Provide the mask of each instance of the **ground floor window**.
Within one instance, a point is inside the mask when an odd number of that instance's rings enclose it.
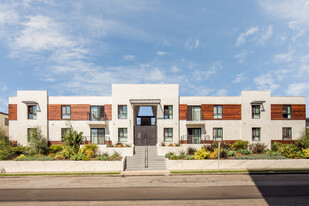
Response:
[[[288,127],[283,127],[282,133],[283,135],[283,140],[292,140],[292,128]]]
[[[187,143],[190,144],[190,143],[193,144],[200,144],[201,142],[201,128],[188,128],[188,130]]]
[[[164,128],[164,142],[172,142],[173,140],[173,128]]]
[[[37,128],[28,128],[27,131],[27,140],[29,143],[30,137],[32,137],[37,135]]]
[[[223,139],[223,129],[221,128],[213,128],[213,140],[216,141],[222,141]]]
[[[121,142],[127,142],[127,128],[118,128],[118,141]]]
[[[103,128],[91,128],[91,142],[94,144],[104,144],[105,138],[105,129]]]
[[[259,128],[252,128],[252,141],[260,141],[261,135],[261,129]]]

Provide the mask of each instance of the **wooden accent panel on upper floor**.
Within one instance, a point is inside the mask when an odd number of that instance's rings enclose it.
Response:
[[[87,120],[89,119],[88,116],[90,113],[90,104],[72,104],[71,107],[71,120]]]
[[[112,120],[112,105],[110,104],[105,104],[104,108],[105,110],[105,120]]]
[[[271,120],[306,120],[306,105],[304,104],[291,104],[292,115],[291,119],[284,119],[283,116],[283,105],[281,104],[272,104],[271,107]],[[289,104],[284,104],[287,105]]]
[[[8,109],[8,114],[9,120],[17,120],[17,104],[9,104]]]
[[[187,118],[187,104],[179,104],[179,120],[186,120]]]
[[[226,120],[241,120],[241,104],[224,104],[226,105],[221,105],[223,106],[222,111],[223,109],[223,118],[221,119]]]
[[[208,120],[213,120],[213,105],[211,104],[202,104],[201,107],[201,112],[202,116],[201,119]]]
[[[49,104],[48,107],[48,120],[61,120],[61,104]]]

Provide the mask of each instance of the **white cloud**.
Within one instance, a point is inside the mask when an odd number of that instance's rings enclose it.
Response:
[[[175,73],[179,72],[179,68],[175,66],[172,66],[171,71]]]
[[[237,74],[236,78],[233,80],[233,83],[239,83],[247,78],[242,74]]]
[[[235,46],[238,47],[245,43],[246,42],[246,38],[249,36],[254,34],[259,31],[259,29],[257,25],[256,27],[252,27],[250,28],[245,32],[240,34],[237,39]]]
[[[255,78],[254,77],[254,82],[257,86],[258,89],[263,90],[274,90],[278,88],[279,86],[280,85],[276,84],[274,79],[270,73],[266,73],[268,74],[263,74]]]
[[[163,71],[159,70],[161,69],[156,68],[151,71],[148,79],[151,81],[163,81],[165,78]]]
[[[131,61],[135,59],[135,56],[133,55],[127,55],[123,56],[124,59],[128,61]]]
[[[185,44],[185,47],[189,50],[191,51],[198,48],[200,44],[200,41],[198,39],[194,40],[191,38],[187,40]]]
[[[290,95],[297,96],[304,94],[304,92],[309,90],[309,83],[307,82],[303,83],[294,83],[289,85],[287,90],[286,93]]]
[[[272,37],[273,33],[273,26],[269,26],[266,30],[264,30],[262,35],[260,39],[259,40],[260,43],[263,44]]]
[[[221,90],[217,90],[219,91],[215,94],[218,96],[226,96],[228,92],[228,91],[224,89],[219,89]]]
[[[18,23],[18,22],[20,18],[17,12],[12,8],[13,7],[8,5],[2,4],[0,4],[0,25],[10,24],[14,24]]]
[[[160,56],[168,55],[170,53],[162,51],[158,51],[156,54]]]
[[[303,29],[299,31],[296,35],[291,38],[294,43],[297,39],[305,34],[305,30]]]
[[[245,50],[241,50],[240,52],[233,56],[236,58],[237,58],[239,63],[243,63],[245,58],[246,58],[246,57],[248,53],[249,52]]]
[[[274,62],[278,63],[283,62],[291,62],[292,60],[292,56],[294,52],[294,50],[291,51],[287,53],[279,54],[274,55]]]
[[[209,68],[207,68],[207,69],[203,71],[204,70],[194,70],[192,73],[192,77],[195,78],[193,79],[198,81],[205,80],[206,80],[216,73],[218,70],[222,69],[221,63],[217,62],[215,63]]]

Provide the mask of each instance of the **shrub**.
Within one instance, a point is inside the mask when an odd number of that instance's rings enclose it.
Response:
[[[221,141],[220,148],[227,150],[229,150],[233,147],[232,146],[231,142],[227,141],[223,141],[222,143]]]
[[[213,150],[217,148],[215,145],[216,144],[214,143],[211,145],[203,145],[202,148],[211,152],[215,151]]]
[[[220,158],[227,158],[228,156],[228,150],[226,149],[222,149],[220,152]]]
[[[9,137],[5,134],[4,129],[3,131],[0,127],[0,160],[7,160],[13,158],[14,153],[12,147],[13,149],[11,142],[9,141]]]
[[[42,155],[32,156],[26,156],[23,154],[21,155],[16,158],[15,157],[15,161],[50,161],[54,160],[54,157],[46,156]]]
[[[74,147],[67,145],[63,145],[63,150],[57,153],[56,156],[56,160],[58,156],[61,160],[62,159],[69,159],[71,156],[76,154],[75,149]],[[57,155],[61,155],[59,156]]]
[[[254,154],[264,154],[266,151],[267,145],[264,143],[252,143],[254,144],[250,144],[249,148],[252,152]]]
[[[80,146],[82,142],[82,136],[83,132],[80,132],[78,133],[71,128],[69,131],[70,132],[65,133],[64,138],[64,144],[67,146],[71,147],[73,151],[74,154],[77,154],[79,150]]]
[[[308,159],[309,157],[309,148],[305,149],[302,149],[303,155],[302,157]]]
[[[87,156],[85,154],[79,153],[77,154],[73,155],[69,158],[72,160],[76,160],[74,161],[78,160],[81,160],[85,158]]]
[[[161,146],[165,146],[165,143],[163,142],[162,141]]]
[[[173,143],[169,143],[168,145],[169,147],[173,147],[175,145]]]
[[[173,160],[179,160],[179,157],[176,155],[172,155],[171,158]]]
[[[211,152],[209,156],[210,159],[216,159],[218,156],[219,155],[215,152]]]
[[[242,154],[243,155],[248,155],[253,153],[249,150],[247,149],[240,149],[238,150],[237,151],[237,152]]]
[[[116,147],[123,147],[122,143],[118,142],[117,141]]]
[[[92,158],[96,155],[95,154],[92,149],[88,149],[86,152],[86,157],[88,158]]]
[[[186,155],[185,158],[185,160],[193,160],[195,158],[191,155]]]
[[[240,160],[243,159],[252,159],[250,160],[259,159],[286,159],[286,157],[280,155],[270,156],[272,155],[262,154],[251,154],[253,155],[241,156],[236,156],[235,158]]]
[[[49,153],[48,156],[53,157],[56,155],[53,153]]]
[[[44,137],[43,136],[40,129],[38,128],[30,131],[28,135],[29,135],[29,142],[28,140],[29,147],[28,154],[31,156],[33,156],[37,154],[47,154],[48,150],[48,148],[47,139]]]
[[[296,141],[295,145],[299,148],[301,149],[305,149],[309,148],[309,129],[306,129],[302,134],[300,138]]]
[[[30,149],[28,147],[17,145],[19,146],[12,147],[12,152],[13,150],[14,155],[18,156],[22,154],[24,154]]]
[[[281,144],[278,151],[284,156],[288,158],[296,159],[301,157],[302,156],[301,151],[299,151],[297,146],[293,144]]]
[[[281,144],[282,143],[274,142],[271,146],[271,150],[274,151],[278,151]]]
[[[171,156],[175,154],[172,152],[168,152],[170,153],[165,154],[165,158],[171,159],[170,158]]]
[[[186,155],[184,151],[181,151],[178,157],[180,159],[185,159]]]
[[[245,149],[249,148],[248,147],[248,141],[237,140],[233,145],[234,150]]]
[[[211,153],[211,152],[205,149],[201,148],[201,149],[196,151],[194,155],[194,159],[200,160],[209,158],[209,157]]]
[[[229,150],[227,153],[228,156],[236,156],[237,151]]]
[[[192,147],[188,147],[187,150],[187,155],[194,155],[196,151],[196,149]]]
[[[99,156],[96,158],[97,160],[108,161],[109,160],[109,156],[108,155],[106,156],[102,155],[104,156]]]
[[[98,147],[96,144],[89,143],[91,144],[82,145],[84,146],[78,150],[80,151],[77,153],[81,153],[86,155],[86,157],[90,158],[94,157]]]
[[[110,156],[109,160],[113,161],[117,160],[121,160],[122,158],[120,154],[118,152],[114,151],[113,155]]]
[[[242,156],[242,153],[238,152],[236,153],[236,157],[241,156]]]
[[[62,145],[51,145],[49,148],[49,153],[56,153],[60,152],[63,148]]]
[[[278,151],[267,150],[265,154],[267,155],[274,156],[278,156],[282,154]]]

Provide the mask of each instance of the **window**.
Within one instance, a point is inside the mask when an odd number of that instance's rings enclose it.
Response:
[[[28,119],[37,119],[37,106],[35,105],[31,105],[33,106],[28,106]]]
[[[61,141],[64,141],[65,136],[69,134],[71,130],[71,128],[61,128]]]
[[[222,141],[223,139],[223,129],[221,128],[213,128],[213,140],[216,141]]]
[[[127,128],[118,128],[118,141],[121,142],[127,142]]]
[[[283,118],[286,119],[291,119],[291,115],[292,117],[291,112],[291,105],[283,105]]]
[[[187,120],[192,121],[200,121],[201,119],[201,107],[199,106],[188,106],[187,116]]]
[[[283,137],[283,140],[292,140],[292,128],[288,127],[283,127],[282,133]]]
[[[216,119],[222,119],[222,105],[215,105],[217,106],[213,106],[213,118]]]
[[[261,136],[260,131],[262,129],[258,128],[252,128],[252,141],[260,141]]]
[[[5,118],[5,125],[8,126],[9,124],[9,119],[7,118]]]
[[[90,109],[90,120],[93,121],[104,121],[104,106],[91,106]]]
[[[173,128],[164,128],[164,142],[172,142],[173,140]]]
[[[164,119],[173,119],[173,106],[164,106]]]
[[[252,119],[260,119],[260,105],[252,105]]]
[[[91,139],[91,143],[96,144],[104,144],[105,142],[105,129],[103,128],[91,128],[91,135],[90,133]]]
[[[201,128],[188,128],[187,130],[188,132],[187,143],[190,144],[200,144],[201,142]]]
[[[127,119],[127,105],[118,105],[118,119]]]
[[[62,114],[61,118],[64,119],[71,119],[71,106],[67,105],[60,106],[62,107]]]
[[[27,140],[29,143],[30,137],[37,136],[37,128],[28,128],[27,131]]]

